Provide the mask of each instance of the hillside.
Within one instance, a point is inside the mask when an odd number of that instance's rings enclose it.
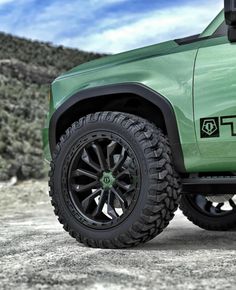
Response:
[[[42,153],[41,132],[48,104],[48,96],[49,84],[56,76],[69,69],[84,62],[100,57],[100,54],[90,53],[85,52],[74,49],[68,49],[61,46],[52,46],[51,44],[28,40],[0,33],[0,180],[6,180],[16,175],[18,179],[39,178],[43,177],[45,173],[44,164]]]

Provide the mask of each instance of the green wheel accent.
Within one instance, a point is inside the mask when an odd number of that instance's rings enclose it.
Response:
[[[104,190],[109,189],[111,189],[113,186],[116,180],[113,175],[112,172],[103,172],[102,179],[101,177],[100,181]]]

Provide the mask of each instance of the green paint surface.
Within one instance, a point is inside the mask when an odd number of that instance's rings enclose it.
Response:
[[[113,172],[103,172],[103,174],[100,180],[101,183],[103,188],[103,189],[107,190],[105,189],[110,189],[112,188],[114,184],[116,179],[114,177],[112,173]]]
[[[236,171],[236,137],[231,135],[231,126],[220,126],[220,136],[216,138],[200,138],[200,118],[206,118],[236,115],[236,45],[229,42],[226,36],[221,37],[207,38],[190,44],[178,45],[175,41],[171,41],[107,57],[84,64],[77,67],[57,78],[52,85],[52,95],[49,116],[44,131],[44,146],[46,158],[51,159],[48,144],[48,124],[50,117],[65,101],[77,92],[89,88],[94,88],[106,85],[135,82],[142,84],[163,95],[172,105],[175,113],[184,157],[185,166],[188,172],[231,171]],[[200,36],[205,37],[212,35],[224,20],[223,10]]]

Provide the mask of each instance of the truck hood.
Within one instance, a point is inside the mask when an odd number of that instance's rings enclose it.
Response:
[[[57,80],[64,78],[69,77],[75,74],[85,73],[103,68],[115,66],[120,64],[127,63],[147,58],[154,56],[164,55],[168,53],[172,50],[178,47],[178,44],[174,41],[169,41],[158,44],[142,48],[133,50],[126,52],[118,54],[105,57],[85,63],[76,67],[65,73],[60,76]]]

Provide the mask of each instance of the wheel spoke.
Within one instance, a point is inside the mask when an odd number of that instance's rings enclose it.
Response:
[[[114,208],[114,195],[110,193],[112,192],[110,191],[109,190],[108,197],[107,206],[107,210],[108,216],[109,214],[112,218],[113,219],[117,218],[119,216],[116,212]]]
[[[87,190],[96,189],[99,183],[97,182],[99,181],[95,181],[88,184],[84,185],[82,185],[72,184],[73,187],[75,191],[79,193],[82,192],[83,192]]]
[[[134,186],[130,185],[132,184],[127,184],[121,181],[116,180],[116,184],[123,189],[127,191],[132,191],[130,190],[134,189]]]
[[[107,166],[103,151],[102,150],[101,146],[96,143],[95,142],[92,146],[92,147],[96,153],[98,158],[101,169],[104,170],[108,167]]]
[[[205,209],[207,212],[211,212],[212,207],[213,203],[209,201],[207,201],[205,205]]]
[[[82,205],[85,210],[86,211],[91,203],[92,203],[92,200],[93,202],[95,198],[100,194],[101,190],[102,189],[98,189],[95,191],[82,201]]]
[[[122,203],[119,199],[119,202],[123,212],[124,213],[128,205],[129,204],[126,204]]]
[[[83,153],[81,159],[88,165],[92,168],[98,172],[101,172],[101,168],[98,167],[100,166],[93,161],[92,160],[88,153],[89,152],[85,149],[84,148]]]
[[[111,190],[120,202],[126,207],[128,206],[128,203],[126,199],[118,189],[115,189],[114,187],[112,188],[111,189]]]
[[[219,203],[216,207],[217,210],[220,211],[221,211],[221,209],[224,205],[224,203]]]
[[[112,153],[113,153],[117,145],[118,144],[114,141],[112,141],[107,147],[107,161],[108,169],[111,169],[113,165],[114,161],[112,157]]]
[[[230,199],[229,202],[230,206],[234,209],[236,209],[236,205],[233,199]]]
[[[129,169],[128,171],[127,169],[119,173],[116,177],[116,179],[118,179],[124,176],[125,175],[130,175]]]
[[[107,196],[104,190],[101,190],[101,193],[98,204],[95,210],[92,215],[95,217],[102,213],[103,208],[107,198]]]
[[[124,163],[125,162],[128,155],[126,150],[124,149],[126,148],[122,148],[122,153],[121,151],[120,157],[118,161],[112,169],[112,173],[116,172],[117,170],[121,168]]]
[[[195,197],[194,195],[194,201],[201,209],[205,210],[207,204],[207,200],[204,196],[200,195],[196,195]]]
[[[92,179],[96,179],[97,181],[98,177],[97,178],[96,174],[93,173],[83,169],[76,169],[76,170],[72,172],[72,177],[86,176],[92,178]]]

